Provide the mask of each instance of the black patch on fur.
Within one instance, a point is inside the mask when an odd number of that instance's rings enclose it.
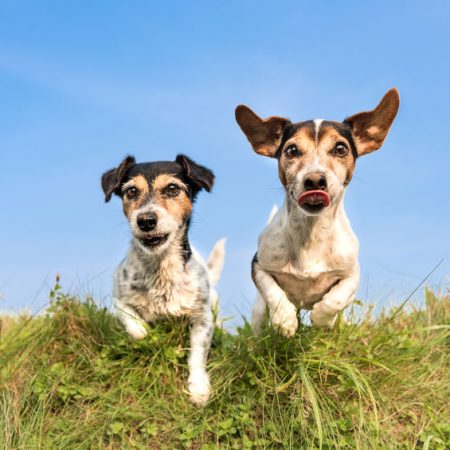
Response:
[[[144,285],[136,283],[132,283],[131,285],[130,283],[130,289],[136,292],[143,293],[145,294],[148,290]]]
[[[192,255],[192,252],[191,247],[189,241],[188,234],[190,223],[190,218],[189,216],[186,220],[185,228],[184,233],[182,239],[182,255],[184,262],[185,266],[190,259]]]
[[[252,279],[255,283],[255,264],[259,263],[258,262],[258,259],[257,254],[256,252],[252,260],[251,265],[251,273]]]
[[[126,282],[128,279],[128,271],[124,268],[122,272],[123,278]]]
[[[150,186],[155,178],[162,174],[166,174],[171,175],[185,183],[186,179],[183,168],[177,163],[173,161],[159,161],[155,162],[145,163],[140,163],[136,164],[126,173],[126,177],[123,181],[123,184],[130,180],[132,178],[141,175],[145,178]]]
[[[184,171],[184,174],[188,181],[187,183],[191,188],[191,198],[193,202],[198,192],[202,189],[204,189],[208,192],[210,192],[214,183],[215,177],[212,171],[209,169],[196,163],[185,155],[179,154],[176,158],[176,162],[182,166]]]
[[[104,192],[105,196],[105,202],[109,202],[113,193],[120,196],[120,190],[128,171],[135,165],[135,158],[132,156],[127,156],[121,163],[117,168],[109,170],[102,175],[101,182],[102,188]]]
[[[254,281],[255,285],[257,285],[255,278],[255,266],[258,262],[258,257],[256,252],[252,260],[251,267],[252,270],[251,271],[252,280]],[[275,276],[272,275],[272,277],[278,286],[282,289]]]
[[[132,178],[138,175],[142,175],[150,186],[155,178],[163,174],[172,175],[188,186],[190,199],[193,203],[200,189],[204,189],[210,192],[214,183],[215,176],[212,171],[203,166],[199,165],[184,155],[178,155],[175,161],[159,161],[155,162],[134,164],[131,168],[124,173],[121,179],[119,188]],[[114,193],[121,195],[120,189],[116,189]]]

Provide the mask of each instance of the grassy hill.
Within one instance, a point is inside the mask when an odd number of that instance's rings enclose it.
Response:
[[[82,301],[63,295],[58,289],[52,292],[52,306],[40,317],[2,318],[0,345],[0,449],[80,449],[249,448],[395,449],[399,448],[441,449],[450,448],[450,386],[449,353],[450,308],[448,299],[426,292],[426,308],[422,310],[399,309],[371,318],[369,313],[356,323],[340,321],[333,331],[323,331],[304,326],[288,341],[267,329],[261,337],[255,338],[247,325],[232,335],[221,329],[216,330],[209,362],[213,391],[212,401],[203,409],[192,406],[184,390],[187,375],[186,350],[188,343],[187,324],[182,321],[152,326],[150,335],[143,341],[132,342],[108,310],[99,307],[90,299]]]

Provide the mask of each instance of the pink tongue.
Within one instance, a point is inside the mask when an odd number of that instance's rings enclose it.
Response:
[[[310,191],[307,191],[300,195],[298,199],[299,205],[304,205],[305,203],[309,205],[318,205],[323,204],[325,207],[329,205],[331,200],[329,195],[327,192],[320,190],[314,190]]]

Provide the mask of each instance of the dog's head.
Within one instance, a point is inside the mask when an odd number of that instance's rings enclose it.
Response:
[[[214,174],[208,169],[197,164],[184,155],[178,155],[175,161],[154,162],[137,164],[134,158],[130,156],[124,159],[119,166],[104,173],[101,180],[106,202],[111,199],[112,194],[116,194],[122,198],[124,213],[129,221],[132,233],[141,247],[148,253],[161,253],[188,226],[194,200],[200,190],[204,189],[209,192],[213,186]]]
[[[349,117],[342,122],[317,120],[293,123],[288,119],[280,117],[273,117],[263,120],[245,105],[241,105],[236,108],[236,120],[257,154],[278,159],[278,170],[280,179],[290,197],[307,215],[317,215],[324,211],[329,204],[341,198],[342,194],[352,177],[357,157],[375,151],[381,147],[399,108],[399,95],[397,89],[391,89],[385,95],[377,107],[373,111],[359,113]]]

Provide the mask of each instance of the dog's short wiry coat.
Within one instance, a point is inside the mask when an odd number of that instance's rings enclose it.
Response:
[[[118,168],[104,174],[102,181],[107,201],[113,192],[122,196],[124,211],[129,221],[134,236],[127,256],[115,271],[114,300],[116,313],[130,335],[136,339],[144,338],[148,332],[146,323],[170,317],[188,316],[191,325],[188,386],[193,403],[203,404],[208,400],[210,392],[209,378],[205,368],[213,330],[212,300],[213,284],[218,280],[223,262],[223,242],[219,241],[212,253],[207,266],[195,249],[191,247],[187,236],[193,200],[201,188],[211,190],[214,175],[207,169],[194,163],[180,154],[175,162],[135,164],[134,159],[125,159]]]

